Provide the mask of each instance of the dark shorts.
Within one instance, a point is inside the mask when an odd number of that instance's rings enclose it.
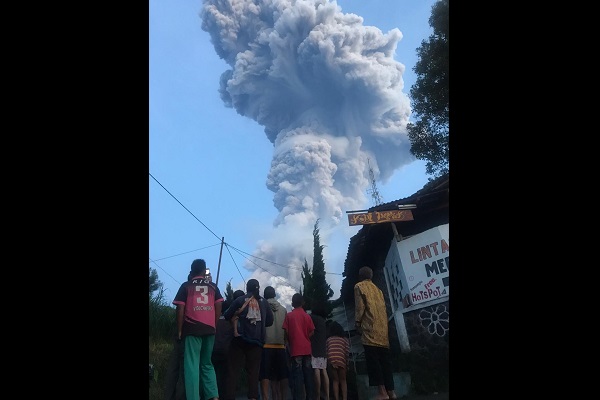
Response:
[[[289,378],[289,367],[287,353],[285,349],[271,348],[263,348],[259,376],[259,380],[267,379],[277,381]]]

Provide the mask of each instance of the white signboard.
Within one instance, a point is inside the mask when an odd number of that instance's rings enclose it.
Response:
[[[403,270],[402,265],[398,251],[397,242],[394,238],[388,252],[383,270],[386,272],[386,279],[388,286],[388,291],[393,312],[398,309],[402,310],[410,305],[409,300],[409,287]]]
[[[449,296],[449,224],[444,224],[426,231],[397,243],[398,251],[400,257],[402,268],[408,284],[410,303],[413,305],[443,297]]]

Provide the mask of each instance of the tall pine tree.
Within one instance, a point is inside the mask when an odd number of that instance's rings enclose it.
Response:
[[[301,275],[303,284],[303,288],[301,288],[299,293],[303,296],[304,300],[304,304],[303,308],[306,310],[312,310],[312,295],[314,292],[314,287],[312,274],[310,269],[309,269],[307,260],[305,260]]]
[[[225,299],[229,301],[233,301],[234,299],[233,295],[234,293],[234,292],[231,285],[231,279],[227,282],[225,292]],[[225,311],[224,309],[223,311]]]
[[[333,291],[327,282],[323,257],[323,251],[324,245],[320,245],[320,238],[318,225],[319,219],[315,223],[313,231],[313,267],[310,271],[306,259],[303,269],[302,277],[304,288],[303,294],[305,301],[305,309],[310,310],[314,304],[323,304],[328,316],[333,308],[329,300],[333,295]]]

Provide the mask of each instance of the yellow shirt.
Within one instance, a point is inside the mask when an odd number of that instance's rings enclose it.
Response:
[[[388,327],[388,322],[385,303],[382,291],[368,278],[355,284],[354,288],[355,304],[355,320],[359,323],[362,330],[361,341],[363,345],[383,347],[389,348]]]

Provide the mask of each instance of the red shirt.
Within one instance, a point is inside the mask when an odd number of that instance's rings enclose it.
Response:
[[[308,355],[312,354],[310,335],[314,332],[315,328],[314,324],[310,316],[306,312],[302,306],[295,308],[285,316],[282,328],[287,332],[289,345],[290,355],[292,357]]]

